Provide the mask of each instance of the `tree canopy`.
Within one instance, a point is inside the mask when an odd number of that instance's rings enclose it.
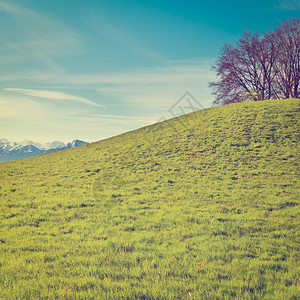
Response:
[[[209,83],[215,97],[214,104],[217,105],[248,101],[254,101],[267,99],[300,98],[300,18],[290,18],[272,30],[262,35],[245,31],[235,46],[226,43],[212,68],[216,73],[218,81]]]

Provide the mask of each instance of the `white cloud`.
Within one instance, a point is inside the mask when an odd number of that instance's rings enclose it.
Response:
[[[131,34],[125,31],[125,29],[119,26],[119,27],[111,20],[107,13],[97,9],[97,12],[91,13],[87,21],[93,29],[98,32],[104,37],[128,49],[132,50],[135,54],[140,55],[149,59],[155,62],[162,63],[166,62],[166,58],[165,58],[149,48],[149,44],[147,47],[143,45],[142,41],[136,38]]]
[[[193,94],[204,107],[210,107],[213,99],[207,82],[216,80],[215,73],[210,70],[213,63],[211,58],[186,61],[172,61],[168,64],[164,66],[141,69],[129,72],[111,72],[92,74],[74,74],[46,72],[29,73],[24,79],[22,73],[0,78],[1,80],[7,84],[11,81],[25,79],[36,82],[37,86],[43,83],[65,89],[77,87],[94,92],[97,91],[101,96],[102,103],[108,109],[113,107],[119,115],[124,106],[133,109],[135,114],[144,117],[151,117],[156,119],[165,114],[170,107],[187,91]],[[49,95],[47,91],[45,96],[45,91],[34,91],[30,90],[30,95],[37,96],[36,93],[44,97],[57,98],[57,95]]]
[[[138,116],[133,116],[115,115],[97,114],[93,115],[92,116],[92,117],[108,119],[122,119],[135,121],[140,122],[150,122],[150,123],[155,121],[154,119],[150,118],[145,118]]]
[[[67,119],[86,123],[93,124],[93,128],[95,125],[99,128],[105,128],[107,125],[117,127],[120,132],[122,132],[139,128],[143,126],[153,124],[157,122],[157,119],[150,118],[136,117],[109,115],[90,115],[92,116],[82,117],[70,117]],[[104,133],[106,132],[102,132],[102,134]]]
[[[115,98],[129,106],[134,106],[146,110],[143,114],[147,115],[150,112],[155,115],[165,113],[184,93],[188,91],[194,95],[203,106],[207,107],[211,106],[212,99],[211,92],[208,87],[208,81],[215,81],[215,74],[210,69],[210,62],[203,65],[196,61],[185,63],[173,63],[168,66],[142,70],[138,72],[111,74],[105,76],[99,75],[84,78],[80,76],[80,80],[86,80],[98,85],[97,91],[102,95]],[[73,80],[77,81],[77,78],[70,78],[71,82]]]
[[[141,69],[136,71],[128,72],[123,72],[91,74],[64,74],[62,79],[63,81],[75,84],[79,83],[84,84],[97,84],[101,83],[112,84],[162,84],[174,84],[190,81],[188,80],[210,79],[214,78],[210,68],[212,61],[211,59],[207,59],[204,63],[199,60],[180,62],[173,61],[168,63],[166,66],[161,66],[150,68]]]
[[[23,122],[34,121],[34,120],[39,121],[45,120],[45,117],[50,117],[49,111],[43,104],[35,102],[25,97],[19,97],[1,96],[0,94],[0,120],[8,120],[12,122],[18,121],[18,120]]]
[[[138,115],[153,115],[153,109],[158,113],[166,110],[187,91],[191,92],[199,101],[203,106],[207,107],[211,106],[212,100],[211,92],[208,86],[208,82],[216,79],[214,72],[210,70],[213,63],[212,59],[207,58],[201,60],[179,61],[180,62],[173,61],[164,66],[149,68],[128,72],[112,72],[93,74],[71,74],[57,75],[45,73],[35,77],[52,84],[59,83],[68,86],[80,86],[94,91],[98,91],[102,98],[111,102],[106,102],[106,107],[112,106],[113,99],[114,105],[121,105],[133,106],[137,108],[144,109],[144,111],[139,111]]]
[[[10,88],[6,88],[3,90],[7,91],[16,92],[30,96],[41,98],[51,99],[56,100],[63,100],[80,102],[86,104],[99,107],[105,107],[90,100],[85,98],[79,97],[65,93],[55,91],[37,90],[30,89]]]
[[[300,1],[298,0],[280,0],[278,4],[278,6],[276,6],[277,9],[282,10],[286,10],[295,11],[300,10]]]
[[[14,15],[31,17],[35,17],[35,14],[31,11],[22,7],[16,5],[11,2],[4,1],[0,1],[0,10],[1,10]]]
[[[0,37],[0,42],[3,46],[0,50],[1,60],[10,67],[15,64],[27,64],[33,68],[38,65],[49,70],[62,72],[65,70],[55,61],[55,57],[74,52],[79,45],[79,38],[76,34],[58,21],[45,15],[40,14],[34,11],[18,5],[12,2],[0,0],[0,27],[7,28],[7,30],[2,31]],[[10,23],[15,25],[9,27]],[[2,14],[6,18],[1,18]]]
[[[61,140],[67,142],[77,138],[88,141],[93,141],[108,137],[112,134],[116,134],[121,133],[124,128],[124,124],[117,130],[116,126],[107,127],[105,122],[88,122],[84,120],[72,120],[72,116],[89,115],[84,111],[76,106],[69,109],[55,105],[49,105],[49,103],[31,100],[29,96],[22,95],[16,96],[6,93],[6,95],[0,95],[0,137],[5,137],[11,140],[21,140],[25,138],[43,143],[53,140]]]

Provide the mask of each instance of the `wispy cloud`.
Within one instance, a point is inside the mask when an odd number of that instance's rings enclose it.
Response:
[[[118,26],[111,21],[107,15],[108,14],[98,10],[96,14],[92,13],[87,21],[90,25],[92,27],[98,32],[105,38],[126,48],[131,50],[135,55],[139,55],[147,58],[157,63],[163,63],[167,61],[163,56],[150,49],[149,48],[149,44],[147,47],[138,39],[124,30],[124,28]]]
[[[25,79],[34,81],[37,86],[43,86],[48,85],[66,89],[65,90],[77,88],[87,90],[101,98],[102,103],[108,110],[113,107],[119,113],[125,107],[133,109],[135,114],[145,117],[150,117],[159,118],[164,113],[187,91],[191,92],[205,108],[211,106],[212,98],[211,93],[208,87],[208,81],[215,81],[215,74],[210,70],[213,60],[209,58],[204,59],[197,59],[186,61],[171,61],[164,66],[160,66],[149,68],[142,68],[138,70],[126,72],[107,72],[92,74],[79,74],[44,72],[28,73]],[[16,74],[16,77],[4,76],[0,79],[7,85],[17,79],[21,80],[24,74]],[[28,94],[28,89],[26,95],[37,96],[36,92]],[[42,91],[38,90],[40,97]],[[44,91],[41,96],[45,97]],[[56,94],[50,97],[57,97]],[[46,96],[49,97],[48,90]]]
[[[132,116],[116,115],[98,114],[94,114],[96,115],[92,115],[92,117],[113,119],[120,119],[131,120],[140,121],[153,122],[156,120],[149,118],[145,118],[138,116]]]
[[[20,16],[35,17],[35,14],[30,10],[20,6],[15,5],[14,3],[0,0],[0,10],[1,10],[14,15]]]
[[[5,88],[4,90],[6,91],[15,92],[23,94],[30,96],[55,100],[59,100],[74,101],[94,106],[101,107],[105,107],[90,100],[85,98],[72,95],[65,93],[55,91],[39,90],[28,89],[12,88]]]
[[[150,117],[135,116],[113,115],[89,115],[91,116],[79,117],[70,117],[67,119],[81,121],[93,123],[98,125],[102,123],[102,127],[109,124],[114,126],[118,125],[122,125],[124,127],[122,128],[127,128],[131,129],[136,128],[147,125],[156,123],[157,121],[158,120]]]
[[[46,120],[52,114],[46,106],[41,103],[36,102],[26,97],[22,96],[14,97],[16,96],[4,96],[0,95],[0,120],[7,120],[14,124],[19,121],[24,123],[37,121],[41,122]],[[3,131],[6,128],[2,128]]]
[[[14,65],[19,65],[23,66],[27,64],[33,68],[37,67],[54,71],[64,72],[64,68],[56,62],[55,57],[67,54],[73,51],[79,46],[79,38],[76,34],[54,18],[50,18],[37,12],[16,4],[12,1],[6,1],[0,0],[0,26],[5,28],[7,21],[15,26],[8,26],[7,30],[1,32],[0,42],[3,46],[0,52],[3,62],[11,67]],[[5,17],[3,19],[1,15]]]
[[[74,84],[99,84],[103,83],[108,84],[126,84],[130,83],[141,84],[164,84],[171,83],[169,84],[187,82],[190,80],[209,79],[213,76],[213,72],[210,71],[210,67],[212,63],[212,59],[208,58],[208,59],[185,61],[173,61],[169,62],[164,66],[159,66],[150,68],[146,68],[135,71],[127,72],[112,72],[93,74],[64,74],[62,80]]]
[[[111,121],[110,126],[106,125],[107,121],[100,122],[96,120],[92,121],[84,119],[80,120],[80,116],[88,116],[87,110],[84,110],[80,107],[73,106],[67,109],[58,105],[51,105],[43,101],[37,101],[32,97],[25,95],[14,95],[7,92],[4,96],[0,94],[0,137],[7,137],[12,140],[21,140],[25,138],[38,141],[42,143],[48,142],[52,140],[61,140],[66,142],[77,138],[88,141],[93,141],[108,137],[112,134],[117,134],[122,132],[121,128],[125,128],[124,124],[118,128]],[[77,115],[79,118],[75,119]]]
[[[280,10],[291,11],[295,11],[300,10],[300,1],[298,0],[280,0],[276,8]]]
[[[195,95],[203,105],[207,107],[211,105],[212,98],[211,93],[208,87],[208,82],[215,80],[215,75],[210,69],[212,61],[208,59],[205,63],[195,60],[194,61],[176,62],[170,62],[169,66],[161,67],[149,68],[134,72],[107,74],[65,76],[65,80],[75,83],[84,82],[88,85],[94,86],[101,95],[116,99],[121,103],[138,108],[142,111],[144,116],[150,113],[157,115],[166,112],[169,108],[175,102],[187,91]]]

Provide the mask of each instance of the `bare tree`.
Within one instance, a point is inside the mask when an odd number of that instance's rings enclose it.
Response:
[[[221,56],[217,59],[216,64],[213,68],[216,72],[218,77],[220,77],[220,81],[210,83],[209,86],[213,88],[213,93],[216,97],[214,105],[223,102],[223,104],[228,104],[233,102],[237,102],[241,101],[243,95],[248,92],[248,93],[252,92],[250,88],[248,88],[247,81],[239,67],[238,58],[238,50],[233,48],[231,44],[225,44],[225,46],[222,50]]]
[[[298,98],[300,95],[300,19],[293,18],[286,21],[277,28],[276,27],[274,33],[269,34],[273,41],[275,47],[279,49],[279,55],[276,61],[276,79],[274,82],[279,95],[283,98]]]
[[[273,99],[295,97],[299,97],[299,89],[300,69],[299,65],[300,55],[300,32],[299,19],[290,19],[282,24],[273,31],[261,36],[247,32],[245,32],[234,48],[231,44],[226,44],[222,50],[221,55],[217,58],[216,65],[212,67],[220,81],[210,83],[209,85],[213,90],[212,94],[216,96],[214,104],[227,104],[237,102],[241,102],[249,100],[254,101],[266,99]]]

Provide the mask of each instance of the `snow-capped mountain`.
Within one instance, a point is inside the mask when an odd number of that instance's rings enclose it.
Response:
[[[85,142],[77,139],[75,140],[74,140],[70,143],[67,144],[68,148],[71,148],[81,146],[88,143]]]
[[[29,140],[26,139],[20,142],[17,143],[23,146],[26,146],[31,145],[36,147],[37,148],[42,150],[45,149],[42,144]]]
[[[15,142],[11,142],[4,138],[2,139],[0,139],[0,149],[2,149],[8,151],[9,151],[13,149],[21,148],[23,146]]]
[[[55,141],[51,143],[47,143],[44,145],[29,140],[25,140],[19,143],[15,142],[11,142],[4,138],[0,139],[0,162],[10,161],[44,154],[63,150],[87,144],[89,143],[79,140],[74,140],[71,142],[66,144],[59,141]]]
[[[41,150],[45,150],[57,148],[61,147],[65,147],[66,145],[66,144],[60,141],[56,141],[49,143],[42,144],[29,140],[26,139],[18,143],[19,144],[23,146],[32,145]]]

